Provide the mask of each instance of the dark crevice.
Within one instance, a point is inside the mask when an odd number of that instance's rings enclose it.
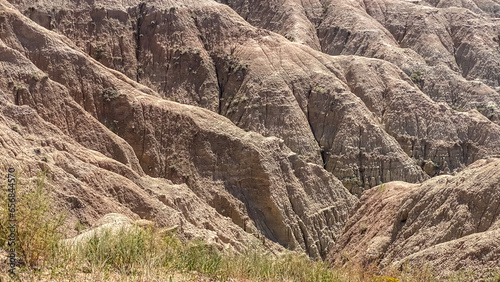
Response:
[[[141,28],[144,20],[146,4],[145,2],[141,2],[138,7],[139,9],[138,13],[136,17],[136,21],[135,40],[136,45],[135,48],[135,54],[138,66],[137,65],[136,77],[136,81],[140,81],[139,75],[140,71],[139,70],[139,62],[141,51]]]
[[[358,171],[359,169],[360,180],[362,184],[359,186],[363,187],[365,186],[365,182],[363,160],[362,142],[363,130],[363,129],[360,125],[359,130],[359,141],[358,145],[359,151],[359,157],[358,162],[359,160],[359,166]]]
[[[219,72],[217,66],[215,66],[215,71],[218,87],[219,91],[218,100],[218,114],[221,115],[222,109],[222,101],[224,90],[219,74]]]
[[[316,136],[315,131],[311,122],[309,106],[310,105],[310,101],[309,100],[307,101],[306,112],[306,116],[308,124],[316,142],[320,150],[320,155],[322,160],[323,168],[327,169],[326,168],[327,156],[327,152],[325,152],[325,148],[321,145],[320,141]],[[309,89],[307,96],[308,99],[310,98],[312,91],[312,89]]]

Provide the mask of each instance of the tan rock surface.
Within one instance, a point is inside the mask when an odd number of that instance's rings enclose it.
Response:
[[[221,2],[228,4],[253,25],[272,30],[311,47],[329,54],[356,55],[382,59],[398,65],[408,76],[414,76],[416,84],[435,101],[447,103],[457,110],[481,109],[481,113],[499,124],[499,83],[497,78],[499,55],[499,21],[500,5],[498,1],[483,0],[479,1],[418,1],[388,0],[352,1],[334,0],[320,1],[274,0],[268,1],[226,0]],[[311,30],[313,25],[317,32],[303,32]]]
[[[78,219],[92,226],[103,214],[118,213],[134,219],[152,220],[161,227],[176,226],[185,238],[201,237],[220,246],[240,248],[251,240],[266,238],[267,243],[305,251],[313,257],[324,257],[337,241],[331,260],[339,261],[346,250],[359,252],[355,258],[381,267],[425,259],[444,271],[466,268],[457,258],[464,260],[480,276],[497,261],[498,249],[486,247],[496,242],[497,222],[497,183],[497,159],[486,161],[480,159],[500,156],[499,83],[499,27],[495,2],[471,1],[456,5],[447,2],[387,0],[317,1],[225,1],[230,7],[211,0],[111,1],[0,1],[0,98],[0,167],[16,166],[31,178],[40,168],[48,167],[58,204],[70,212],[72,223]],[[338,236],[358,201],[353,195],[386,182],[364,193],[340,240]],[[452,259],[444,259],[459,245],[464,250]],[[474,164],[455,176],[439,176],[449,172],[454,174]]]
[[[498,245],[500,226],[500,217],[498,212],[500,205],[499,185],[500,181],[500,159],[479,160],[456,176],[443,175],[427,181],[419,185],[400,182],[393,182],[371,189],[365,193],[361,199],[356,212],[350,218],[330,257],[333,262],[344,263],[346,258],[366,264],[374,263],[381,267],[400,267],[406,263],[413,267],[421,267],[423,263],[427,263],[443,277],[459,270],[465,273],[471,271],[476,280],[493,274],[499,269],[500,253]]]
[[[61,206],[70,206],[72,215],[91,224],[104,213],[117,212],[156,221],[162,226],[178,225],[186,237],[201,236],[220,245],[230,244],[239,248],[253,236],[266,238],[289,248],[306,251],[312,256],[325,255],[345,221],[356,200],[337,179],[317,165],[306,163],[288,148],[281,139],[244,131],[214,112],[160,99],[156,93],[101,65],[79,51],[65,38],[42,28],[24,18],[8,4],[3,1],[1,22],[2,54],[1,68],[8,75],[2,78],[3,166],[16,165],[31,173],[35,172],[35,167],[48,166],[58,193],[63,194]]]
[[[405,2],[387,1],[383,13],[376,8],[376,2],[301,2],[289,1],[230,1],[226,2],[252,24],[281,33],[295,34],[303,42],[316,49],[318,39],[323,51],[332,54],[352,54],[378,58],[391,63],[354,57],[332,58],[284,39],[265,30],[252,27],[225,5],[220,5],[212,1],[139,3],[134,1],[117,3],[103,1],[91,5],[83,4],[75,7],[74,2],[56,2],[36,5],[28,1],[13,1],[25,14],[45,26],[69,37],[79,48],[105,64],[156,90],[165,98],[206,108],[227,117],[240,128],[283,139],[286,145],[306,161],[322,165],[342,181],[354,193],[381,183],[396,180],[417,182],[428,178],[423,169],[426,163],[434,163],[437,170],[425,170],[433,175],[450,170],[458,170],[480,158],[499,155],[498,142],[499,128],[480,118],[475,111],[462,114],[428,99],[427,94],[436,101],[442,101],[459,110],[477,109],[488,118],[495,120],[498,94],[494,89],[495,83],[490,76],[497,53],[490,41],[498,25],[489,15],[476,16],[467,14],[464,10],[437,9]],[[475,51],[469,52],[475,61],[476,75],[462,76],[456,63],[453,58],[453,39],[464,46],[472,42]],[[442,17],[433,24],[440,29],[430,29],[427,21],[415,20],[404,42],[398,39],[404,15],[414,11],[426,20],[436,12]],[[457,27],[442,47],[430,48],[414,38],[426,35],[424,42],[434,43],[433,34],[449,29],[454,23]],[[346,42],[330,30],[342,25],[350,36]],[[452,15],[470,19],[471,26],[464,29]],[[490,42],[483,47],[470,37],[474,34]],[[483,22],[489,26],[481,33],[475,32]],[[390,22],[381,20],[386,14],[396,18]],[[483,79],[485,83],[466,81],[473,78]],[[318,38],[309,30],[316,25]],[[421,77],[412,74],[415,70],[421,70]],[[495,55],[486,61],[485,53]],[[466,106],[456,106],[466,100]],[[51,21],[39,19],[43,15]]]

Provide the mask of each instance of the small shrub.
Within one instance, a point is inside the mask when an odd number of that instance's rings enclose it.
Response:
[[[104,52],[104,48],[100,45],[99,44],[96,48],[95,46],[94,52],[94,56],[92,57],[98,61],[102,59],[103,57]]]
[[[480,105],[480,106],[475,109],[490,120],[495,116],[496,106],[495,104],[489,104],[487,105]]]
[[[19,133],[19,126],[16,124],[15,124],[11,126],[11,129],[14,131]]]
[[[329,8],[329,4],[328,3],[324,3],[322,6],[322,12],[323,20],[326,16]]]
[[[500,47],[500,35],[495,36],[497,37],[493,37],[493,41],[496,42]]]
[[[103,96],[104,100],[109,102],[110,101],[120,96],[119,92],[114,88],[105,88],[103,92]]]
[[[290,41],[293,42],[295,41],[295,36],[292,34],[287,33],[287,34],[284,35],[285,38]]]
[[[387,184],[383,183],[381,184],[380,184],[378,188],[378,192],[382,193],[386,191],[387,189],[386,185]]]
[[[25,90],[27,88],[21,85],[17,85],[15,86],[14,87],[14,91],[18,92],[17,91]]]
[[[367,231],[368,227],[366,223],[365,222],[361,222],[363,223],[360,223],[359,228],[361,234],[363,234]]]
[[[321,94],[324,94],[328,91],[321,86],[317,86],[313,88],[313,91]]]
[[[37,82],[40,80],[40,77],[38,73],[33,73],[32,75],[32,79]]]
[[[113,120],[111,121],[106,119],[103,123],[110,131],[116,134],[118,133],[118,122],[117,120]]]
[[[417,69],[418,70],[413,71],[413,72],[410,76],[410,78],[414,84],[418,86],[420,88],[422,88],[423,84],[423,75],[422,71]]]

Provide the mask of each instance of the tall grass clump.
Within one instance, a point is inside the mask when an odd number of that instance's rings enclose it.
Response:
[[[64,214],[54,212],[55,208],[50,196],[50,189],[46,187],[47,173],[43,170],[34,180],[19,179],[17,172],[16,175],[17,182],[16,187],[16,203],[15,208],[16,242],[15,246],[20,265],[28,267],[38,267],[52,255],[55,249],[57,244],[62,237],[61,229],[66,218]],[[0,216],[0,246],[6,248],[9,220],[8,200],[7,193],[1,193]],[[3,192],[8,189],[3,187]]]

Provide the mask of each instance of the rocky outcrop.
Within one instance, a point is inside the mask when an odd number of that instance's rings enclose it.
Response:
[[[356,55],[382,59],[395,64],[405,72],[428,95],[437,102],[446,102],[456,110],[463,111],[477,109],[488,118],[499,123],[498,114],[499,102],[498,81],[492,70],[497,68],[499,59],[498,46],[499,25],[496,19],[500,10],[500,4],[493,1],[413,1],[391,0],[359,1],[306,1],[288,0],[260,1],[234,0],[221,2],[229,5],[253,25],[272,30],[285,36],[290,40],[303,43],[315,49],[334,55]],[[316,32],[309,32],[315,26]]]
[[[428,263],[440,276],[445,277],[459,270],[472,273],[471,279],[486,278],[498,271],[500,255],[498,248],[500,221],[498,210],[500,206],[500,198],[498,186],[500,179],[498,172],[500,167],[500,159],[479,160],[462,172],[454,176],[445,175],[434,178],[419,185],[400,182],[392,182],[368,190],[361,199],[356,211],[349,220],[330,258],[333,262],[344,263],[346,257],[365,265],[375,264],[381,267],[401,267],[404,263],[414,268],[422,266],[422,263]]]
[[[180,104],[162,99],[156,92],[132,81],[122,74],[108,69],[78,50],[64,37],[44,29],[25,18],[7,3],[2,2],[0,19],[2,46],[1,67],[6,74],[1,80],[2,98],[2,167],[17,166],[30,176],[41,167],[47,167],[54,182],[55,193],[59,196],[60,206],[68,207],[73,221],[77,218],[90,224],[105,213],[116,212],[155,221],[162,226],[178,225],[185,237],[201,236],[222,246],[233,245],[238,249],[255,237],[293,249],[305,251],[314,257],[325,256],[356,200],[339,181],[321,167],[304,161],[288,148],[281,139],[244,131],[216,113],[197,107]]]
[[[369,251],[364,263],[376,262],[380,266],[400,263],[403,259],[429,257],[434,253],[446,253],[467,236],[473,236],[481,247],[495,240],[482,238],[496,223],[483,227],[475,208],[455,219],[455,208],[468,200],[460,197],[463,186],[440,183],[445,179],[479,181],[473,177],[491,173],[494,161],[480,165],[477,160],[500,155],[500,127],[496,119],[498,52],[495,41],[498,24],[488,13],[475,14],[463,8],[435,8],[407,1],[284,1],[225,1],[231,7],[212,1],[96,1],[88,4],[75,1],[0,1],[0,70],[5,74],[0,79],[1,167],[16,166],[33,177],[40,168],[48,168],[59,205],[68,209],[73,222],[78,219],[92,225],[102,215],[113,212],[157,222],[161,226],[179,226],[180,233],[187,238],[202,237],[218,245],[239,249],[257,237],[272,247],[280,246],[303,251],[314,257],[326,257],[358,200],[348,192],[359,195],[366,189],[395,180],[425,184],[388,183],[366,192],[332,255],[348,250]],[[450,217],[436,221],[427,214],[444,194],[450,192]],[[451,229],[422,246],[422,239],[441,224],[449,224]],[[470,224],[479,228],[457,233],[457,225]],[[475,166],[455,176],[438,176],[446,172],[457,173],[475,161]],[[467,188],[481,195],[483,186],[470,184]],[[379,225],[352,229],[360,221]],[[377,221],[368,221],[367,214],[375,215]],[[482,195],[470,202],[478,206]],[[487,262],[497,254],[493,248]],[[448,260],[450,270],[458,264]],[[470,252],[474,253],[473,245],[465,245]]]
[[[477,77],[485,78],[485,83],[468,81],[459,71],[460,67],[451,61],[449,53],[425,53],[422,46],[403,42],[394,34],[400,31],[398,18],[389,24],[384,22],[374,3],[334,2],[322,4],[314,1],[302,4],[291,0],[279,2],[269,1],[230,1],[226,2],[252,24],[287,35],[293,30],[302,43],[331,54],[352,54],[381,59],[391,63],[354,57],[330,57],[289,41],[266,30],[254,28],[226,6],[211,1],[176,3],[167,1],[151,3],[96,3],[92,5],[75,6],[73,2],[36,5],[23,1],[13,2],[27,15],[41,24],[70,38],[79,48],[107,66],[123,72],[130,78],[149,86],[164,98],[202,107],[225,116],[242,129],[280,138],[305,161],[323,166],[338,178],[354,193],[358,194],[364,189],[393,180],[417,182],[446,171],[459,170],[478,159],[499,154],[495,140],[500,129],[486,119],[495,120],[498,93],[493,89],[493,81],[486,82],[490,64],[476,63]],[[443,42],[458,40],[465,44],[475,28],[474,24],[470,29],[457,30],[452,39]],[[458,107],[448,99],[435,98],[452,92],[468,103],[466,107]],[[422,6],[404,2],[402,7],[409,11],[419,11],[424,19],[431,15]],[[479,45],[471,55],[479,62],[485,61],[478,53],[497,52]],[[430,29],[424,23],[405,37],[407,41]],[[339,25],[350,35],[346,40],[337,36]],[[452,9],[435,9],[445,17],[451,17]],[[387,14],[397,11],[394,2],[387,2]],[[437,101],[448,102],[452,109],[429,100],[427,94]],[[487,118],[481,119],[476,112],[456,112],[475,108]],[[369,26],[380,36],[370,36],[364,31]],[[484,38],[494,33],[495,24],[491,22],[491,29],[484,34]],[[467,129],[456,124],[459,120],[467,125]],[[316,25],[318,34],[309,32]],[[460,12],[463,17],[477,17]],[[452,84],[443,86],[443,80]]]

